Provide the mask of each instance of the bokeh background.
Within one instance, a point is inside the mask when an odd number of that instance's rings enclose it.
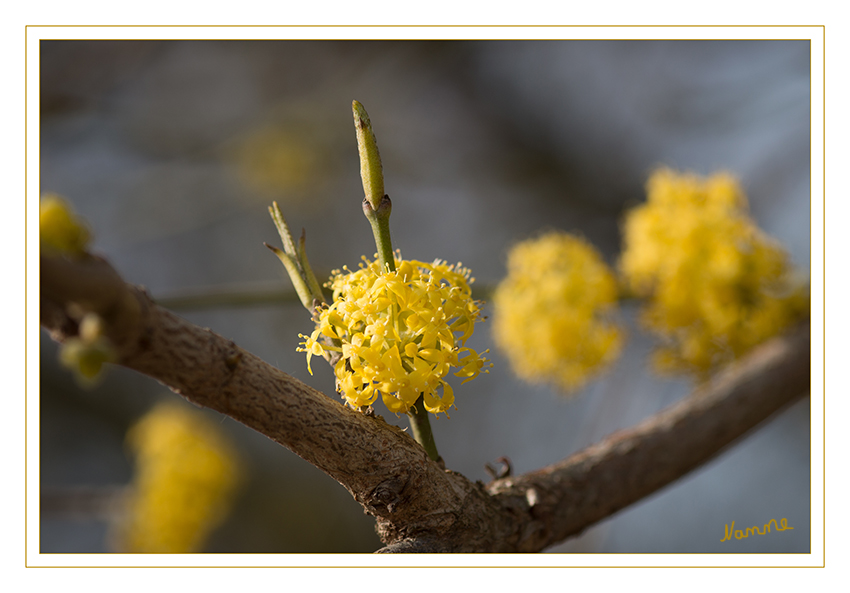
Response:
[[[758,224],[783,243],[802,272],[808,275],[810,247],[810,50],[808,41],[41,41],[41,191],[65,195],[95,231],[94,251],[104,254],[129,282],[144,285],[156,299],[209,287],[264,292],[289,288],[282,266],[261,242],[280,244],[266,207],[276,199],[293,228],[306,228],[308,253],[320,276],[375,252],[369,227],[359,210],[362,193],[350,105],[357,98],[370,113],[383,158],[387,192],[393,199],[392,240],[407,258],[461,261],[472,269],[479,285],[494,285],[505,273],[505,254],[512,244],[547,228],[579,232],[615,263],[623,210],[642,201],[646,177],[658,164],[708,174],[723,168],[739,176]],[[803,398],[706,466],[550,551],[560,553],[810,552],[809,399]],[[648,367],[654,340],[639,330],[632,307],[621,312],[631,335],[624,356],[607,374],[571,398],[520,382],[494,347],[492,372],[456,390],[457,412],[432,422],[440,451],[448,466],[472,479],[489,480],[483,465],[507,455],[516,474],[541,467],[651,415],[689,393],[691,380],[657,378]],[[207,552],[371,552],[381,546],[370,519],[337,483],[287,450],[229,419],[209,413],[237,446],[247,477],[231,515],[207,543]],[[180,398],[152,380],[115,367],[93,389],[82,389],[57,361],[57,348],[43,331],[41,341],[41,490],[126,485],[133,470],[124,442],[127,428],[158,400]],[[278,367],[334,397],[331,370],[319,364],[312,378],[296,345],[312,324],[300,304],[282,301],[247,307],[185,308],[179,314],[236,342]],[[107,521],[42,512],[40,552],[110,552]],[[721,544],[725,524],[753,525],[785,517],[794,530]],[[486,322],[469,343],[478,350],[493,346]],[[379,406],[378,413],[403,426],[407,423]]]

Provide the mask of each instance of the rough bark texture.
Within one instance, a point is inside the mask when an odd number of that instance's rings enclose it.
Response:
[[[502,505],[516,509],[525,516],[525,531],[516,545],[517,551],[535,551],[579,533],[594,523],[654,492],[714,457],[731,443],[790,402],[810,391],[810,326],[805,324],[786,336],[769,342],[689,396],[634,427],[617,433],[560,462],[515,478],[506,478],[491,483],[487,489]]]
[[[238,347],[232,341],[190,323],[155,304],[142,290],[125,283],[105,261],[92,257],[77,261],[41,256],[41,322],[58,342],[75,335],[81,314],[92,311],[103,318],[122,365],[151,376],[191,401],[224,413],[280,443],[336,479],[375,518],[386,552],[535,552],[558,543],[694,469],[789,402],[809,391],[809,324],[772,341],[686,399],[633,428],[617,434],[565,460],[532,473],[493,481],[486,486],[439,467],[411,437],[382,419],[353,411]]]

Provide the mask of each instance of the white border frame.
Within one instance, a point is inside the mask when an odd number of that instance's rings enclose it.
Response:
[[[708,27],[632,27],[628,26],[604,27],[299,27],[72,27],[29,26],[26,30],[27,149],[27,312],[26,491],[26,563],[27,567],[198,566],[255,566],[346,567],[515,566],[528,567],[551,566],[629,566],[652,567],[695,566],[784,566],[815,567],[824,565],[824,302],[824,206],[825,202],[824,167],[824,80],[825,30],[822,26]],[[38,242],[39,150],[39,41],[48,39],[462,39],[802,39],[811,41],[811,283],[812,288],[811,509],[811,554],[668,555],[664,554],[536,555],[275,555],[209,554],[185,555],[75,554],[39,554],[39,397]]]

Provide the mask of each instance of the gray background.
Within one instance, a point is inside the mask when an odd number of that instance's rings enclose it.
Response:
[[[809,182],[809,43],[804,41],[178,42],[100,42],[41,43],[41,191],[66,195],[95,230],[94,250],[107,256],[128,281],[146,286],[155,298],[198,286],[288,287],[281,265],[261,242],[280,243],[266,209],[276,199],[293,228],[306,227],[311,261],[322,274],[374,252],[371,233],[358,208],[362,195],[350,105],[357,98],[369,110],[383,157],[387,191],[393,199],[393,242],[407,258],[460,260],[472,269],[479,285],[493,285],[503,276],[506,249],[545,227],[578,232],[596,245],[612,264],[617,258],[622,210],[643,200],[643,185],[652,168],[662,164],[707,174],[722,168],[738,175],[750,199],[752,215],[765,230],[783,242],[804,274],[809,274]],[[651,553],[810,552],[809,401],[807,397],[781,413],[716,460],[550,552]],[[484,322],[472,339],[473,348],[491,348],[495,369],[456,391],[458,410],[432,423],[440,451],[450,468],[486,482],[485,463],[507,455],[518,474],[554,462],[618,429],[629,426],[688,394],[689,379],[657,379],[647,367],[654,340],[638,329],[632,307],[622,315],[631,332],[626,353],[608,374],[569,399],[547,388],[527,386],[511,375]],[[370,552],[380,546],[371,520],[338,484],[290,452],[229,419],[210,413],[237,444],[249,475],[233,513],[206,546],[209,552]],[[161,398],[177,398],[156,382],[115,367],[95,389],[82,391],[56,361],[56,347],[41,333],[41,487],[126,484],[132,469],[122,443],[128,425]],[[300,305],[284,304],[181,312],[335,398],[330,370],[318,364],[312,378],[296,345],[312,324]],[[104,521],[62,519],[42,516],[41,552],[109,552]],[[292,152],[293,173],[275,186],[260,187],[245,174],[243,146],[257,134],[271,134]],[[753,525],[784,517],[795,530],[721,544],[725,524]]]

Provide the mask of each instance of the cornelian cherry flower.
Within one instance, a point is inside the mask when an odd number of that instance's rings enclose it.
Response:
[[[395,259],[396,271],[382,271],[378,261],[371,261],[364,257],[358,271],[335,270],[328,285],[333,291],[333,303],[319,310],[317,326],[310,336],[300,335],[304,340],[299,351],[306,353],[309,370],[312,356],[335,352],[340,356],[334,368],[338,389],[348,404],[355,409],[372,404],[380,395],[391,412],[407,413],[422,394],[426,410],[435,414],[447,411],[454,402],[453,390],[444,378],[452,371],[466,383],[493,365],[482,355],[465,345],[481,315],[479,302],[472,299],[470,271],[460,265],[448,265],[439,259],[431,263]]]

